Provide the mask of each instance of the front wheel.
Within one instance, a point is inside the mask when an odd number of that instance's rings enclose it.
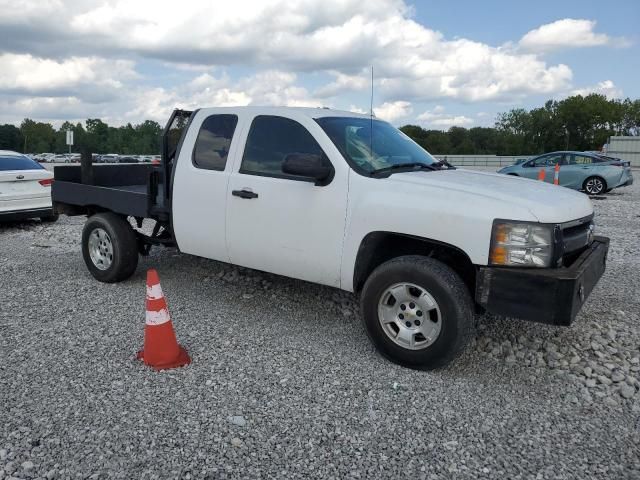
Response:
[[[403,256],[391,260],[377,267],[365,283],[361,297],[361,307],[365,328],[371,340],[382,355],[397,364],[411,368],[427,370],[443,366],[449,363],[461,353],[473,333],[473,304],[468,290],[459,276],[448,266],[434,259],[421,256]]]
[[[135,272],[138,261],[138,254],[137,239],[134,231],[130,224],[124,218],[112,213],[100,213],[89,217],[83,229],[82,238],[82,252],[85,263],[90,272],[97,280],[107,283],[119,282],[128,278]]]
[[[607,188],[605,180],[600,177],[594,176],[586,179],[583,185],[583,188],[587,194],[592,195],[598,195],[604,192]]]

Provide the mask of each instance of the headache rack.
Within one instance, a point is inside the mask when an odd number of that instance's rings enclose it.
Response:
[[[162,157],[159,165],[147,164],[130,164],[92,165],[90,154],[84,155],[81,165],[59,166],[54,167],[54,181],[52,187],[52,199],[55,212],[70,215],[90,215],[94,213],[108,211],[122,215],[135,217],[139,222],[144,218],[151,218],[168,225],[171,217],[171,192],[172,174],[183,137],[192,115],[191,111],[175,109],[172,114],[163,132],[162,143]]]

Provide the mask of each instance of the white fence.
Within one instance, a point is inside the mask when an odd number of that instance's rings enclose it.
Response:
[[[485,155],[441,155],[437,154],[433,155],[440,160],[445,160],[456,166],[475,166],[498,167],[510,165],[514,163],[519,159],[524,159],[530,157],[530,155],[507,156]]]
[[[609,138],[609,142],[607,146],[607,155],[629,161],[633,167],[640,167],[640,137],[636,136],[613,136]]]

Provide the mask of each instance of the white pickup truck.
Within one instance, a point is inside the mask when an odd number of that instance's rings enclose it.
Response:
[[[89,216],[82,234],[82,252],[89,271],[101,282],[117,282],[130,277],[136,268],[139,254],[147,254],[152,245],[173,246],[182,252],[343,289],[359,295],[364,325],[373,343],[384,356],[402,365],[423,370],[445,365],[461,352],[474,331],[474,313],[485,312],[558,325],[570,325],[605,269],[609,239],[593,235],[593,207],[586,195],[537,181],[459,169],[439,161],[390,124],[371,117],[328,109],[239,107],[235,108],[204,108],[191,112],[175,110],[165,129],[161,165],[92,165],[87,151],[80,166],[56,167],[52,195],[56,213]],[[143,218],[157,221],[151,235],[140,232]]]

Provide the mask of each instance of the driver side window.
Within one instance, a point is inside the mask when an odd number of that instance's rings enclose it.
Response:
[[[283,173],[282,166],[286,156],[293,154],[310,154],[324,157],[324,152],[313,136],[303,125],[289,118],[265,115],[259,115],[253,121],[248,136],[240,169],[240,173],[285,178],[300,179]]]

